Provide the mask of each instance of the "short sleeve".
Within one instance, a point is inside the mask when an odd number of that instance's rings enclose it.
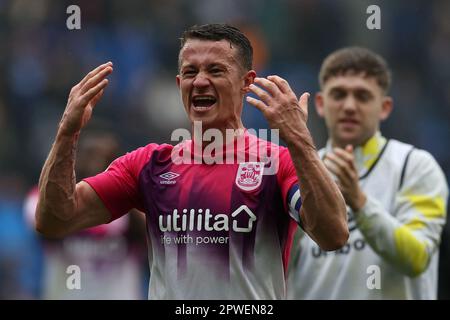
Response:
[[[144,211],[143,205],[139,195],[139,178],[140,172],[146,163],[148,163],[154,150],[159,146],[156,144],[150,144],[145,147],[140,148],[132,152],[126,154],[113,161],[105,171],[95,176],[84,179],[82,179],[92,187],[110,212],[112,216],[112,220],[119,218],[134,208]]]

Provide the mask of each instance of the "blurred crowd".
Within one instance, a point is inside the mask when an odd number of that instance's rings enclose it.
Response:
[[[450,153],[447,148],[450,137],[450,2],[446,0],[419,1],[313,0],[150,0],[145,1],[127,0],[64,1],[48,0],[0,0],[0,299],[44,298],[47,251],[45,242],[37,236],[25,217],[24,208],[27,195],[37,183],[41,169],[51,145],[70,90],[91,68],[108,61],[114,62],[114,72],[110,77],[110,85],[95,110],[91,129],[114,133],[123,152],[153,142],[170,142],[171,132],[176,128],[189,127],[175,83],[180,35],[185,28],[194,24],[225,22],[239,26],[250,38],[255,49],[254,65],[259,75],[277,74],[287,79],[298,94],[307,91],[313,93],[319,89],[317,77],[321,62],[326,55],[337,48],[349,45],[367,46],[385,57],[393,71],[393,86],[390,93],[394,100],[394,113],[382,127],[385,136],[411,143],[432,153],[436,158],[450,181]],[[441,247],[439,297],[450,299],[450,231],[447,223]],[[321,148],[325,143],[325,126],[315,113],[311,104],[309,124],[316,143]],[[257,110],[246,104],[243,116],[244,124],[249,128],[265,128],[267,124]],[[377,3],[381,10],[381,30],[368,30],[366,7]],[[77,4],[81,10],[81,30],[68,30],[66,7]],[[141,299],[146,299],[145,284],[148,279],[143,270]]]

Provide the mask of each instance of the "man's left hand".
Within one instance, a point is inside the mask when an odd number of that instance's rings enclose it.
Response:
[[[266,78],[255,77],[255,82],[258,86],[254,84],[250,85],[250,90],[258,96],[260,100],[251,97],[247,97],[247,101],[261,111],[272,129],[279,129],[281,138],[288,143],[296,137],[310,131],[308,131],[306,124],[308,116],[308,103],[309,93],[303,93],[299,100],[298,99],[286,80],[278,76],[269,76]]]

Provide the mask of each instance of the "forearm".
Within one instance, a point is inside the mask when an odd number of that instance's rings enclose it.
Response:
[[[339,190],[319,158],[310,134],[306,124],[308,116],[308,101],[309,93],[303,93],[298,100],[287,81],[277,76],[270,76],[266,78],[255,78],[255,83],[262,86],[264,90],[252,84],[248,88],[262,100],[247,97],[247,101],[262,112],[272,128],[280,129],[280,136],[287,144],[295,168],[301,191],[302,205],[300,212],[301,221],[304,229],[318,244],[323,250],[334,250],[340,248],[346,243],[349,234],[347,223],[345,202]]]
[[[425,270],[429,262],[432,251],[432,247],[430,243],[416,234],[408,224],[402,224],[390,214],[373,198],[367,196],[367,202],[355,215],[358,227],[367,242],[375,252],[391,263],[401,272],[410,276],[417,276]],[[424,221],[416,220],[415,225],[418,231],[425,225]]]
[[[37,211],[37,222],[43,221],[46,215],[51,215],[61,220],[66,221],[71,219],[75,215],[76,201],[75,192],[76,186],[75,165],[76,151],[76,147],[78,139],[78,134],[71,136],[67,136],[58,134],[42,170],[39,182],[39,199]]]
[[[300,132],[287,139],[288,148],[295,167],[301,191],[302,200],[301,219],[306,232],[325,250],[334,250],[344,245],[348,238],[348,232],[345,202],[337,186],[326,169],[318,155],[309,132],[305,128],[304,133]]]
[[[108,62],[91,71],[77,84],[70,91],[67,104],[59,126],[57,136],[42,170],[39,182],[39,198],[36,213],[36,230],[44,234],[50,235],[61,235],[89,226],[107,222],[108,214],[93,190],[87,187],[83,197],[82,187],[77,189],[75,171],[76,148],[80,131],[89,122],[94,107],[101,97],[108,82],[106,78],[112,71],[112,63]],[[97,207],[92,210],[93,205]]]

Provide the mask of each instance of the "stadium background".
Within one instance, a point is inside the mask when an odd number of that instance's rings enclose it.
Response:
[[[395,104],[393,115],[381,126],[385,136],[408,142],[433,153],[450,180],[450,2],[445,0],[426,1],[306,0],[194,0],[113,1],[0,0],[0,299],[39,298],[42,257],[39,240],[23,221],[22,206],[27,192],[37,181],[43,163],[51,145],[71,87],[96,65],[110,60],[114,62],[114,73],[110,78],[110,84],[102,100],[96,108],[91,126],[114,131],[120,138],[124,150],[130,150],[150,142],[169,142],[172,129],[189,126],[175,84],[180,33],[189,25],[213,22],[227,22],[240,26],[252,40],[255,51],[255,67],[260,75],[278,74],[287,79],[298,94],[304,91],[315,92],[318,88],[317,76],[322,59],[333,50],[346,45],[364,45],[380,53],[388,60],[393,72],[393,86],[391,91]],[[441,247],[439,297],[450,299],[450,230],[447,224]],[[324,124],[317,116],[311,103],[309,125],[318,146],[324,146],[326,134]],[[68,30],[66,26],[66,7],[76,3],[81,9],[81,30]],[[266,123],[260,114],[249,106],[245,106],[243,118],[246,126],[252,128],[266,128]],[[372,3],[381,7],[381,30],[368,30],[366,9]],[[11,272],[17,274],[17,283],[6,287],[2,285]],[[24,263],[12,269],[8,261],[15,259]]]

